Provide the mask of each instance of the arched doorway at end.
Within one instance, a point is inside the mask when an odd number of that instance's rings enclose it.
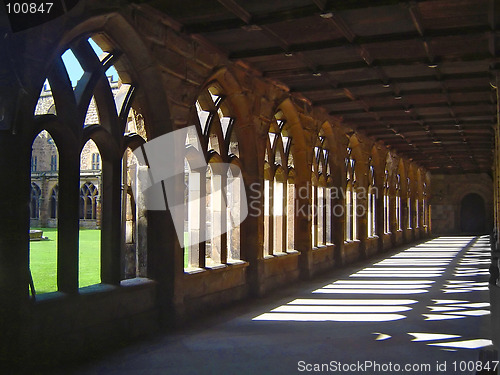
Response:
[[[462,233],[479,234],[483,234],[487,232],[486,225],[486,212],[484,199],[479,194],[473,193],[469,193],[461,200],[460,215],[460,229]]]

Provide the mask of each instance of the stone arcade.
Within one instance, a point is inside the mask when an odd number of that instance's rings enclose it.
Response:
[[[469,232],[485,234],[500,224],[498,128],[497,124],[498,24],[500,6],[496,0],[397,2],[346,2],[341,6],[329,1],[260,2],[231,0],[126,2],[82,0],[68,13],[43,25],[12,34],[3,18],[0,67],[0,167],[7,179],[0,194],[0,359],[21,363],[39,358],[55,363],[166,328],[213,310],[299,282],[434,234]],[[146,168],[131,153],[150,140],[191,125],[197,129],[172,150],[165,150],[164,158],[184,166],[184,174],[175,176],[175,197],[185,201],[185,247],[180,245],[168,210],[146,210],[145,197],[133,192],[133,184]],[[29,220],[33,226],[57,226],[57,292],[38,295],[35,301],[29,294]],[[101,284],[79,289],[79,225],[101,228]],[[240,203],[240,187],[249,198],[248,216],[238,227],[222,202]],[[69,48],[84,71],[75,87],[70,80],[71,71],[60,58]],[[193,167],[191,157],[198,140],[207,164],[204,169]],[[109,81],[106,71],[114,66],[120,81]],[[234,191],[219,188],[229,181],[236,183]],[[97,44],[103,53],[97,54],[90,42]]]

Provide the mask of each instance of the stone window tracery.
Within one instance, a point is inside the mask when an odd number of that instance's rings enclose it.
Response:
[[[387,169],[385,169],[384,174],[384,233],[387,234],[391,232],[390,221],[390,192],[389,177],[389,173]]]
[[[423,186],[423,192],[422,209],[422,213],[423,219],[422,221],[423,227],[427,227],[428,223],[428,210],[427,203],[428,205],[427,198],[427,185],[424,181]]]
[[[31,183],[30,204],[30,218],[33,219],[39,219],[40,217],[40,206],[41,192],[42,194],[40,187],[35,183]]]
[[[368,192],[367,196],[368,200],[367,205],[367,213],[368,237],[374,237],[376,234],[376,209],[377,193],[377,189],[375,183],[375,173],[374,166],[372,165],[370,160],[368,177],[369,181]]]
[[[58,194],[59,186],[57,185],[52,189],[50,197],[50,218],[56,219],[57,217],[58,198]]]
[[[401,193],[401,175],[397,173],[396,179],[395,192],[396,190],[395,204],[396,220],[397,230],[402,230],[402,220]]]
[[[313,151],[312,178],[311,177],[312,189],[311,203],[312,207],[312,247],[324,246],[333,242],[332,235],[332,189],[333,183],[329,165],[330,151],[330,146],[322,128],[318,135]]]
[[[294,179],[293,144],[285,116],[282,112],[278,111],[270,123],[267,138],[264,167],[264,255],[272,255],[278,253],[284,253],[294,248],[294,231],[295,221],[294,217],[295,195]]]
[[[407,178],[407,210],[408,210],[407,214],[408,224],[407,222],[408,229],[412,229],[413,227],[412,221],[413,219],[413,215],[412,217],[413,212],[412,208],[411,189],[411,182],[410,178]]]
[[[81,187],[80,192],[80,219],[91,220],[97,220],[97,207],[99,196],[99,192],[95,185],[89,182],[87,182]]]
[[[240,239],[241,210],[229,209],[242,204],[241,196],[244,186],[240,171],[239,146],[236,132],[234,128],[235,118],[231,113],[230,105],[218,84],[213,84],[201,93],[196,103],[197,117],[197,130],[189,129],[186,138],[186,150],[184,182],[185,186],[184,200],[185,204],[184,223],[184,266],[186,270],[220,265],[241,260]],[[201,152],[207,162],[207,167],[202,170],[193,168],[191,160]],[[199,144],[203,149],[198,150]]]
[[[52,61],[34,113],[36,122],[53,136],[59,145],[60,166],[57,155],[46,161],[47,171],[50,162],[52,173],[57,170],[59,183],[47,197],[48,218],[57,219],[58,237],[65,245],[64,251],[58,248],[58,290],[70,293],[77,292],[79,285],[79,273],[78,269],[79,253],[85,251],[86,243],[72,240],[78,238],[79,220],[97,220],[101,230],[99,263],[101,279],[96,282],[118,284],[124,277],[120,247],[120,239],[124,224],[120,203],[122,196],[122,157],[119,150],[124,150],[136,135],[125,134],[127,121],[134,101],[136,90],[132,76],[123,67],[130,67],[127,56],[102,32],[90,35],[86,33],[64,46],[59,54]],[[87,154],[83,149],[93,143],[95,147],[94,153]],[[115,67],[120,67],[120,78],[118,81]],[[106,186],[102,191],[97,187]],[[74,63],[71,67],[70,60]]]
[[[345,237],[346,241],[355,241],[357,238],[357,217],[356,212],[357,204],[356,181],[355,165],[355,161],[352,156],[352,149],[348,148],[347,152],[346,163],[346,198],[345,211],[346,223],[346,233]]]

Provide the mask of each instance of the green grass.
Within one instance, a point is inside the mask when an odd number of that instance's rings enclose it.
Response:
[[[79,246],[80,250],[79,273],[79,286],[82,287],[90,285],[101,283],[100,270],[101,267],[100,262],[100,237],[101,231],[99,230],[81,229],[79,233]]]
[[[189,232],[184,232],[184,268],[186,268],[189,266],[188,251]]]
[[[48,237],[48,241],[30,241],[30,267],[34,283],[36,293],[38,294],[57,291],[57,228],[35,228],[43,230],[43,236]],[[79,236],[80,253],[79,264],[79,286],[82,287],[100,283],[100,230],[81,229]]]

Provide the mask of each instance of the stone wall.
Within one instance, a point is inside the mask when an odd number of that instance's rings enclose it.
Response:
[[[486,174],[440,175],[432,175],[431,184],[432,193],[430,201],[431,207],[431,214],[432,232],[435,234],[455,234],[461,232],[461,206],[463,198],[469,194],[474,193],[479,195],[484,201],[485,206],[484,209],[486,215],[484,233],[490,233],[493,223],[493,190],[492,177]]]

